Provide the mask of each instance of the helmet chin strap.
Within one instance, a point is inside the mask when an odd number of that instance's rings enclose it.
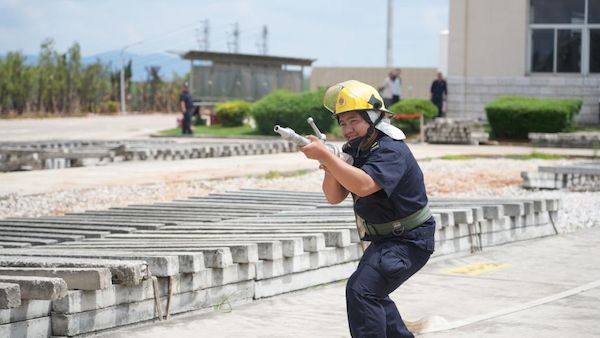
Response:
[[[364,143],[368,141],[372,135],[377,131],[375,127],[385,116],[382,111],[379,116],[375,122],[372,121],[367,111],[362,110],[364,111],[360,111],[360,115],[365,121],[369,123],[369,127],[365,135],[356,138],[348,142],[344,145],[343,149],[357,149],[356,156],[359,157],[361,156],[361,149]],[[366,149],[362,149],[363,151]]]
[[[383,119],[385,117],[385,113],[384,112],[380,112],[379,117],[376,119],[377,120],[373,122],[373,126],[377,126]]]

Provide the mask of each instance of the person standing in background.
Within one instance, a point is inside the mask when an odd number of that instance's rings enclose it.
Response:
[[[182,92],[181,92],[179,101],[180,103],[180,109],[183,115],[182,126],[182,135],[192,135],[193,133],[191,127],[191,123],[193,111],[194,108],[192,98],[189,92],[189,88],[186,82],[182,87]]]
[[[384,80],[382,87],[379,88],[379,91],[384,101],[384,105],[389,108],[390,107],[401,99],[401,69],[395,69],[390,71],[388,75]]]
[[[438,71],[436,80],[434,80],[431,86],[430,93],[431,91],[431,102],[438,107],[438,113],[437,117],[441,117],[445,114],[444,103],[446,99],[447,95],[447,85],[442,73]]]

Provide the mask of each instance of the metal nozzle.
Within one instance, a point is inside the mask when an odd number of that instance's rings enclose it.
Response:
[[[320,131],[314,122],[313,118],[311,117],[307,118],[307,120],[308,123],[311,127],[315,133],[315,134],[320,140],[325,141],[326,139],[326,135],[320,132]]]

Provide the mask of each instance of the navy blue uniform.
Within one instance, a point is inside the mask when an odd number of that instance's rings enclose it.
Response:
[[[180,95],[179,102],[184,102],[185,106],[185,112],[183,112],[182,130],[182,134],[192,134],[191,126],[191,122],[193,111],[193,103],[191,95],[187,91],[183,91]]]
[[[425,265],[434,249],[435,222],[432,216],[420,226],[396,236],[376,237],[367,235],[364,239],[372,242],[365,251],[358,267],[348,281],[346,289],[347,310],[350,330],[353,337],[414,337],[406,327],[393,301],[389,298],[389,294]],[[404,142],[395,140],[383,134],[372,146],[368,154],[357,158],[354,151],[346,151],[354,157],[354,166],[362,169],[382,187],[379,192],[355,200],[354,211],[368,223],[379,224],[398,220],[414,213],[428,204],[422,172],[410,150]]]
[[[435,80],[432,84],[430,89],[431,95],[431,101],[437,106],[438,110],[438,117],[441,117],[443,114],[443,99],[444,95],[447,95],[447,84],[445,80]]]

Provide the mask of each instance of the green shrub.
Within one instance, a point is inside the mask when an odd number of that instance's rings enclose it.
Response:
[[[256,122],[258,133],[266,135],[274,135],[273,126],[278,125],[291,128],[301,135],[315,134],[306,121],[308,117],[312,117],[322,133],[326,133],[330,131],[334,121],[331,117],[331,113],[326,110],[322,104],[324,94],[324,90],[312,92],[295,93],[285,90],[276,90],[265,96],[253,104],[252,109],[252,114]]]
[[[119,108],[119,102],[110,100],[110,101],[105,102],[105,104],[101,107],[100,112],[100,113],[104,113],[113,114],[117,113]]]
[[[251,105],[249,102],[240,100],[234,100],[218,103],[215,107],[215,113],[218,118],[223,126],[229,127],[242,126],[245,118],[249,116],[251,109]]]
[[[498,98],[486,105],[485,109],[488,121],[491,127],[491,137],[500,138],[526,139],[529,132],[544,132],[549,133],[565,131],[572,127],[575,115],[579,112],[583,101],[579,99],[542,99],[530,97],[522,97],[507,96]]]
[[[391,106],[390,109],[394,114],[423,114],[425,122],[432,119],[437,116],[438,109],[430,100],[420,99],[404,99]],[[399,119],[393,118],[391,123],[408,132],[419,132],[420,128],[420,123],[419,118],[409,119]]]

